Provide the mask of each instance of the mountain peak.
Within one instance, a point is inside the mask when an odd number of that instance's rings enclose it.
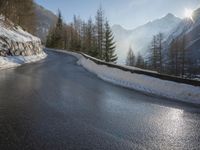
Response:
[[[168,14],[164,16],[164,17],[159,19],[161,22],[161,20],[165,22],[179,22],[182,20],[171,13],[168,13]]]
[[[117,24],[116,24],[111,27],[114,29],[124,29],[121,25]]]
[[[164,18],[175,18],[175,17],[172,13],[168,13]]]

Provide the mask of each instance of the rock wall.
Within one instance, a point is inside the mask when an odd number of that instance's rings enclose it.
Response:
[[[18,56],[20,55],[25,56],[29,56],[39,54],[44,51],[40,39],[32,35],[25,31],[20,27],[15,25],[10,21],[5,19],[4,17],[0,16],[0,56],[6,57],[7,56]]]

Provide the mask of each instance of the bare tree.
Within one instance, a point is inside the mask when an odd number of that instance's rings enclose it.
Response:
[[[133,51],[131,47],[130,46],[127,56],[126,61],[126,65],[129,66],[135,66],[135,56]]]

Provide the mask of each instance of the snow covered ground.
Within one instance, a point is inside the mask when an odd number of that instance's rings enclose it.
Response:
[[[183,84],[170,81],[163,80],[144,75],[136,74],[128,72],[123,71],[119,69],[108,67],[104,65],[99,65],[90,60],[89,60],[85,58],[81,55],[76,53],[71,52],[61,51],[70,54],[78,58],[78,64],[83,66],[86,69],[91,72],[95,74],[100,78],[111,83],[125,87],[139,91],[149,94],[153,95],[160,96],[172,99],[191,103],[200,104],[200,87],[196,87],[191,85]]]
[[[28,56],[13,56],[1,57],[0,55],[0,70],[10,68],[19,66],[23,64],[28,63],[35,62],[43,59],[47,57],[47,54],[43,52],[41,53],[36,55]]]
[[[13,40],[11,41],[20,42],[41,42],[41,40],[37,37],[36,37],[25,31],[19,26],[14,25],[11,21],[7,20],[6,22],[4,16],[0,15],[0,37],[8,37],[6,38]]]

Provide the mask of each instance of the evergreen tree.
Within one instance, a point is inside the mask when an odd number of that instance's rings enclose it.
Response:
[[[104,45],[104,49],[103,54],[104,52],[104,57],[103,59],[107,62],[112,62],[116,63],[117,59],[117,55],[115,53],[115,48],[116,48],[115,46],[114,37],[113,35],[109,24],[108,21],[106,21],[105,26],[105,34]]]
[[[130,46],[127,56],[126,61],[126,65],[129,66],[135,66],[135,56],[133,51],[131,47]]]
[[[47,47],[56,48],[63,49],[64,47],[63,32],[63,23],[62,16],[60,11],[58,11],[58,19],[55,27],[53,28],[51,28],[53,29],[49,31],[49,35],[47,36],[47,40],[46,45]]]

